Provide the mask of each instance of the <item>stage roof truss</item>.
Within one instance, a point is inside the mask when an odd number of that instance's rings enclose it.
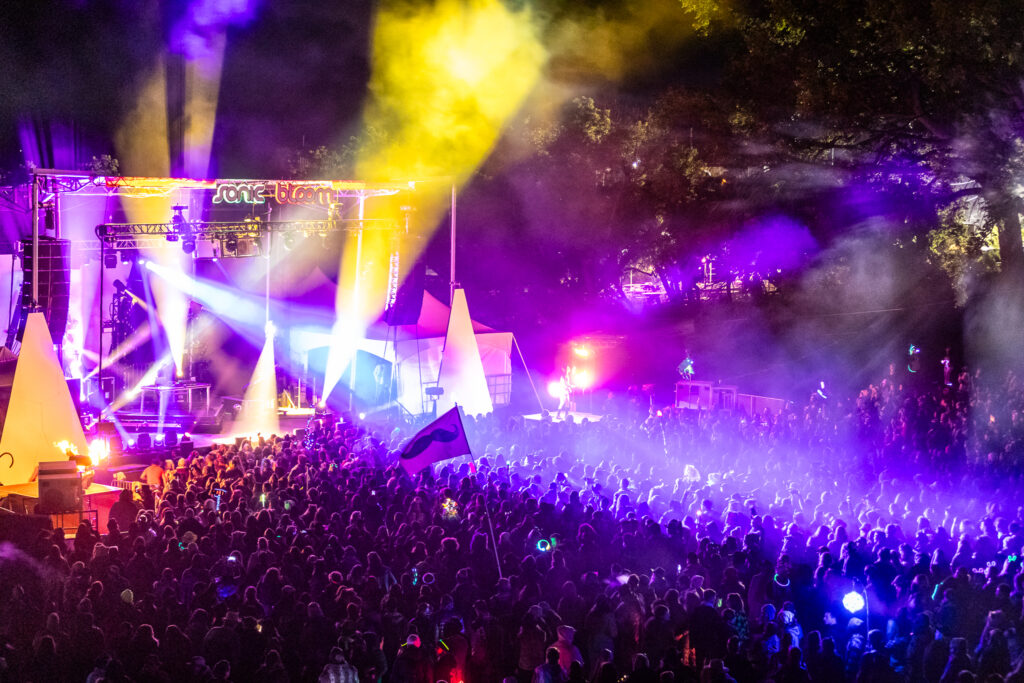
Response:
[[[331,220],[255,221],[249,220],[226,222],[190,221],[183,223],[109,223],[96,226],[97,237],[108,245],[117,248],[132,248],[115,246],[122,242],[138,242],[171,235],[187,238],[221,240],[233,237],[255,237],[267,234],[302,234],[306,236],[322,236],[337,232],[356,232],[364,230],[396,231],[405,227],[396,221],[388,219],[339,219]]]
[[[364,198],[392,195],[415,188],[415,182],[392,182],[380,183],[346,180],[312,180],[298,179],[278,180],[256,179],[203,179],[156,177],[108,176],[82,171],[34,168],[30,171],[39,182],[42,191],[90,194],[94,193],[145,196],[163,196],[174,190],[214,190],[220,184],[286,184],[330,188],[336,197]]]

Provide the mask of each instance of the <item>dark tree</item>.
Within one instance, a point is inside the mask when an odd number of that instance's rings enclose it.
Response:
[[[727,39],[731,52],[729,86],[738,111],[751,119],[772,152],[780,150],[821,167],[865,174],[878,186],[933,209],[933,217],[962,198],[974,198],[983,210],[979,220],[997,230],[1002,273],[1015,281],[1024,273],[1020,220],[1024,155],[1024,17],[1018,4],[1007,0],[932,0],[928,2],[878,2],[871,0],[768,0],[756,3],[725,3],[683,0],[698,26]]]

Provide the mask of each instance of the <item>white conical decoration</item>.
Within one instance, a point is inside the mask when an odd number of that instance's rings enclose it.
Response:
[[[70,444],[80,455],[88,455],[88,445],[43,314],[36,312],[28,315],[0,444],[0,479],[1,483],[8,485],[28,482],[39,462],[66,460],[66,445]]]
[[[452,303],[439,372],[439,385],[444,391],[437,403],[437,415],[443,414],[457,404],[468,415],[492,413],[493,407],[464,290],[456,289]]]
[[[259,434],[267,438],[272,434],[280,434],[279,417],[277,407],[277,391],[273,328],[268,323],[268,333],[253,374],[244,394],[243,405],[239,418],[235,425],[234,431],[236,436],[248,436],[253,437]]]

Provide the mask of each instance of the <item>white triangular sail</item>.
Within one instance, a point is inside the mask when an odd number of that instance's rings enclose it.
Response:
[[[81,455],[88,455],[88,445],[43,314],[36,312],[28,315],[0,444],[0,453],[12,455],[0,455],[0,482],[8,485],[28,482],[39,461],[66,460],[65,447],[56,444],[69,444]]]
[[[452,305],[441,360],[438,385],[445,391],[437,402],[437,414],[445,413],[457,404],[468,415],[492,413],[493,407],[481,358],[464,290],[456,289]]]

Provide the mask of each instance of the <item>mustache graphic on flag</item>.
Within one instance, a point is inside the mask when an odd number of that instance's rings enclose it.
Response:
[[[460,434],[459,429],[453,429],[449,431],[439,428],[421,437],[417,437],[405,450],[400,456],[404,459],[411,459],[424,452],[434,442],[447,443],[454,441]]]
[[[414,474],[427,465],[471,453],[457,405],[417,433],[400,454],[400,462],[409,474]]]

